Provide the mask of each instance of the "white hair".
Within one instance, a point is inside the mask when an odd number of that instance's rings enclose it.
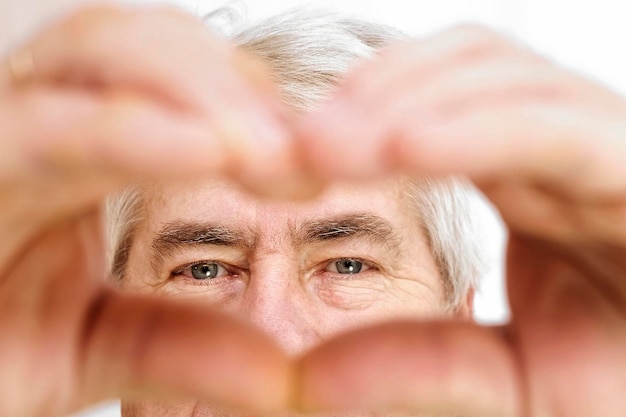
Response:
[[[355,64],[375,56],[378,50],[391,42],[405,37],[402,33],[390,27],[361,20],[334,13],[307,9],[293,10],[251,25],[245,25],[232,8],[222,8],[206,17],[209,27],[231,39],[241,48],[266,63],[284,100],[295,113],[308,113],[327,98]],[[455,307],[461,302],[471,288],[475,288],[484,270],[485,264],[479,226],[470,194],[476,192],[467,182],[457,179],[434,180],[421,178],[407,182],[408,197],[415,203],[416,212],[444,282],[446,299]],[[108,239],[109,267],[113,278],[122,279],[135,228],[141,218],[141,193],[139,187],[132,187],[109,198],[106,204]]]

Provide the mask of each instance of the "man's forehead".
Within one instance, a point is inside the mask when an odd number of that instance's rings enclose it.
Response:
[[[369,183],[338,183],[330,186],[320,195],[310,200],[296,202],[268,200],[250,194],[232,182],[214,180],[180,184],[166,184],[146,189],[146,209],[143,223],[137,234],[151,249],[154,264],[186,248],[209,245],[236,248],[243,251],[260,250],[289,250],[323,245],[327,247],[356,243],[362,248],[367,247],[385,252],[390,259],[395,258],[406,251],[406,245],[419,246],[424,236],[416,226],[416,214],[405,207],[403,192],[397,181],[381,181]]]
[[[146,217],[153,225],[168,223],[174,220],[214,221],[255,226],[266,220],[280,220],[284,223],[294,223],[345,214],[369,212],[388,219],[392,223],[401,222],[405,216],[415,217],[414,210],[406,204],[402,185],[399,180],[389,179],[372,182],[344,182],[331,184],[319,195],[309,200],[302,201],[270,200],[250,194],[235,182],[224,179],[208,180],[154,185],[146,189]]]

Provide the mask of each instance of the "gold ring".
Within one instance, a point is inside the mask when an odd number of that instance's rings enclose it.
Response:
[[[19,85],[34,77],[35,72],[35,67],[33,55],[31,50],[27,48],[24,48],[14,52],[9,56],[8,63],[10,75],[13,83]]]

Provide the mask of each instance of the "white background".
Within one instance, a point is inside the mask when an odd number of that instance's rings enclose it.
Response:
[[[518,38],[540,52],[562,64],[603,82],[626,95],[626,49],[623,44],[626,39],[625,9],[619,0],[427,0],[408,1],[396,0],[375,1],[353,0],[322,0],[305,2],[300,0],[249,0],[246,5],[251,19],[261,18],[301,4],[309,4],[325,8],[344,11],[350,14],[393,25],[414,36],[424,36],[461,22],[477,22],[491,26]],[[485,215],[490,237],[487,243],[494,260],[494,269],[484,282],[476,300],[476,316],[479,321],[490,323],[506,321],[507,313],[501,276],[504,232],[495,219]],[[0,34],[4,35],[0,41],[0,52],[8,47],[7,39],[14,42],[55,11],[64,3],[76,2],[81,0],[0,0]],[[201,15],[224,4],[224,0],[169,0],[195,14]],[[80,417],[119,417],[119,406],[114,403],[80,415]],[[134,0],[145,4],[149,1]]]

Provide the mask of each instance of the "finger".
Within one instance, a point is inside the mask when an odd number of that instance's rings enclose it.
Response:
[[[380,99],[379,120],[389,128],[390,120],[396,123],[410,123],[419,120],[421,126],[426,126],[444,123],[458,113],[467,112],[475,108],[491,106],[495,108],[514,102],[524,102],[533,101],[541,103],[557,103],[572,99],[581,99],[583,94],[578,87],[579,81],[558,68],[543,63],[525,62],[515,55],[500,56],[448,72],[430,80],[426,86],[406,80],[403,87],[398,86],[398,90],[389,90],[386,95]]]
[[[128,95],[98,96],[80,91],[34,88],[15,94],[11,99],[0,103],[0,184],[2,192],[0,199],[0,228],[7,237],[0,244],[0,261],[6,261],[40,227],[93,207],[107,194],[132,182],[148,179],[162,179],[212,173],[218,170],[232,157],[212,133],[210,128],[197,118],[164,108],[152,102]]]
[[[118,93],[96,95],[79,90],[35,87],[10,96],[0,104],[0,144],[3,148],[0,166],[0,180],[6,182],[29,178],[57,178],[72,175],[108,174],[126,180],[144,175],[157,176],[176,176],[195,172],[215,170],[222,166],[226,157],[223,147],[213,134],[210,127],[201,118],[167,108],[137,95]]]
[[[406,322],[388,324],[343,335],[315,350],[300,361],[300,401],[304,410],[331,410],[397,408],[407,409],[413,412],[430,412],[448,415],[481,416],[521,416],[519,382],[513,356],[497,331],[464,323],[429,323]]]
[[[164,394],[168,398],[183,396],[187,398],[200,398],[220,404],[253,409],[258,412],[278,411],[287,407],[289,396],[290,372],[288,359],[270,339],[248,325],[224,314],[197,306],[129,296],[109,292],[100,294],[92,302],[81,334],[82,362],[78,364],[82,376],[81,384],[86,387],[85,396],[91,402],[119,396],[139,398]]]
[[[352,155],[342,163],[331,158],[326,150],[311,140],[305,143],[314,151],[316,169],[340,175],[353,175],[355,171],[364,176],[373,176],[378,168],[386,172],[398,170],[414,174],[467,176],[479,185],[499,210],[510,229],[559,242],[576,242],[591,239],[622,245],[624,240],[620,225],[624,224],[623,191],[626,187],[626,173],[623,161],[626,150],[626,124],[620,113],[626,114],[623,104],[611,93],[576,77],[564,75],[559,78],[559,71],[535,73],[533,68],[516,76],[510,71],[497,75],[495,71],[502,68],[497,66],[487,71],[486,67],[459,74],[458,84],[452,80],[446,92],[443,83],[407,99],[405,110],[413,108],[437,121],[430,124],[418,119],[407,110],[380,122],[379,136],[367,136],[372,133],[354,134],[355,140],[336,143],[333,152],[339,155]],[[384,150],[376,152],[354,143],[362,137]],[[513,81],[509,84],[498,85],[498,79]],[[478,80],[476,87],[470,87],[470,80]],[[437,88],[442,88],[441,99],[436,94]]]
[[[626,109],[621,99],[602,87],[550,67],[524,63],[525,69],[518,70],[509,62],[503,69],[487,61],[483,66],[460,69],[452,78],[443,77],[422,92],[409,87],[406,93],[396,92],[397,102],[382,102],[387,117],[361,116],[361,123],[348,111],[335,110],[336,116],[314,127],[307,124],[303,142],[310,158],[309,162],[318,172],[339,175],[367,177],[399,169],[437,175],[467,175],[478,181],[515,175],[542,181],[584,198],[610,195],[624,189],[623,155],[626,151],[623,138],[626,134],[626,126],[623,121]],[[580,181],[571,182],[572,175],[576,175]],[[505,70],[503,74],[496,74],[497,69]],[[591,141],[594,136],[602,140]]]
[[[0,312],[4,319],[0,336],[0,384],[4,388],[0,394],[2,415],[42,415],[63,415],[67,412],[107,398],[126,396],[141,398],[147,396],[165,398],[189,397],[263,411],[273,411],[286,407],[290,382],[290,366],[286,357],[270,338],[241,321],[196,303],[172,301],[120,293],[102,285],[103,271],[95,271],[91,252],[98,248],[83,245],[86,236],[92,237],[98,216],[90,216],[79,221],[63,222],[39,234],[1,275]],[[24,413],[25,408],[39,412]]]
[[[512,233],[507,252],[507,288],[517,333],[525,336],[517,338],[519,357],[528,371],[526,379],[529,388],[527,404],[528,415],[553,415],[586,416],[590,415],[621,416],[626,405],[621,389],[626,383],[626,358],[623,353],[626,345],[625,318],[626,309],[623,277],[624,265],[623,249],[604,244],[569,245],[555,244],[544,240]]]
[[[476,67],[482,67],[487,62],[502,64],[507,61],[513,61],[518,67],[521,60],[535,63],[543,60],[485,28],[474,26],[461,26],[424,40],[413,40],[398,44],[381,52],[380,56],[357,69],[339,89],[333,100],[305,122],[299,131],[305,139],[306,153],[314,160],[313,164],[327,162],[322,172],[332,176],[335,170],[355,176],[377,175],[393,168],[393,161],[388,161],[388,144],[380,138],[387,138],[396,125],[396,120],[401,114],[410,112],[415,123],[427,123],[432,115],[430,111],[433,105],[450,98],[444,94],[435,95],[436,103],[426,101],[435,86],[441,87],[456,82],[463,73]],[[415,103],[416,99],[423,98],[421,107]],[[444,93],[459,93],[449,88]]]
[[[119,91],[94,93],[80,89],[32,86],[9,94],[0,105],[0,145],[4,151],[0,154],[0,182],[34,179],[49,181],[53,179],[79,180],[86,184],[92,201],[102,194],[102,186],[107,192],[121,183],[147,177],[155,179],[170,179],[180,176],[212,173],[229,174],[255,190],[270,194],[294,196],[307,196],[318,191],[318,184],[305,175],[295,154],[295,143],[291,141],[282,145],[257,143],[257,132],[249,130],[241,119],[232,113],[208,117],[165,106],[160,102],[128,91]],[[98,186],[98,176],[109,179]],[[273,163],[268,164],[268,153]],[[264,152],[256,151],[263,146]]]
[[[433,81],[443,77],[452,78],[452,74],[463,68],[474,66],[482,62],[513,56],[536,60],[540,59],[515,44],[510,40],[485,27],[474,25],[461,25],[424,39],[411,39],[397,43],[381,51],[375,59],[356,68],[339,88],[334,100],[349,102],[360,110],[369,113],[381,108],[379,100],[371,100],[374,96],[385,102],[392,100],[399,92],[406,91],[408,84],[414,85],[414,91],[430,86]]]
[[[587,107],[587,103],[574,102],[555,104],[548,102],[536,102],[532,100],[519,100],[507,104],[478,106],[456,115],[444,123],[418,127],[405,122],[396,133],[394,155],[399,165],[405,169],[415,169],[442,175],[466,175],[478,182],[488,184],[495,178],[504,179],[514,177],[557,189],[564,195],[575,199],[598,200],[610,200],[613,196],[620,195],[625,186],[623,158],[625,152],[626,123],[608,108],[606,114],[600,114],[601,110]],[[595,137],[602,139],[597,141],[589,140]]]
[[[305,125],[303,145],[314,166],[323,173],[331,173],[338,170],[343,174],[370,176],[385,170],[392,170],[399,166],[393,155],[394,141],[404,139],[399,133],[447,122],[459,113],[466,112],[475,108],[490,106],[494,108],[514,102],[535,100],[542,103],[556,98],[563,99],[574,81],[566,81],[561,71],[541,63],[528,62],[520,66],[520,57],[510,53],[503,56],[499,55],[430,77],[426,84],[421,78],[409,77],[392,83],[387,89],[356,100],[336,99],[333,107],[341,103],[342,108],[328,118],[323,110],[324,123],[311,127],[308,123],[316,123],[319,114]]]
[[[269,73],[263,64],[210,33],[201,21],[171,7],[136,7],[117,5],[101,5],[82,8],[42,34],[25,48],[32,61],[32,82],[44,82],[85,85],[94,87],[138,90],[141,94],[207,117],[236,149],[244,162],[258,168],[258,159],[282,162],[288,159],[289,135],[285,126],[282,106],[270,80]],[[5,78],[9,72],[5,64]],[[279,162],[272,167],[283,166]]]
[[[199,107],[209,107],[219,99],[216,86],[232,89],[240,86],[224,81],[232,81],[231,74],[224,70],[235,61],[249,81],[254,81],[261,88],[269,88],[271,84],[261,68],[257,71],[243,59],[237,60],[238,54],[232,46],[211,34],[201,21],[173,7],[141,7],[115,4],[81,7],[38,36],[25,47],[31,56],[33,68],[30,81],[58,81],[124,85],[142,88],[167,98],[177,104],[184,104]]]

